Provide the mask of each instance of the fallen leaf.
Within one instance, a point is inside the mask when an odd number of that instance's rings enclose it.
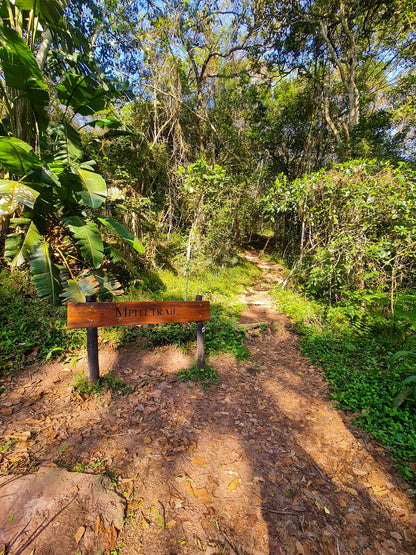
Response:
[[[353,468],[352,470],[354,475],[359,476],[365,476],[369,473],[365,470],[360,469],[356,468]]]
[[[12,415],[13,411],[13,408],[11,407],[7,407],[9,408],[4,408],[0,409],[0,414],[3,416],[8,416]]]
[[[166,525],[167,528],[171,528],[175,526],[176,525],[176,521],[172,519],[173,520],[168,521]]]
[[[129,510],[134,511],[138,509],[143,503],[143,498],[139,498],[130,502],[128,505]]]
[[[347,488],[345,485],[344,490],[352,495],[357,496],[359,495],[356,489],[348,487]]]
[[[98,537],[104,530],[104,525],[100,515],[97,515],[95,525],[95,536]]]
[[[7,441],[11,439],[20,442],[26,442],[31,438],[31,434],[30,430],[25,432],[18,432],[6,433],[5,432],[4,437]]]
[[[212,494],[205,488],[195,488],[193,491],[197,498],[205,504],[209,504],[213,503],[214,500]]]
[[[86,529],[84,528],[86,527],[83,526],[79,527],[74,537],[77,544],[78,543],[79,543],[84,534]]]
[[[382,496],[386,495],[388,492],[389,491],[385,488],[374,485],[372,487],[373,492],[377,495]]]
[[[241,481],[242,480],[238,477],[237,477],[233,479],[228,486],[228,488],[230,491],[234,491],[237,487]]]
[[[187,489],[191,496],[192,497],[194,497],[195,496],[194,491],[189,481],[186,481],[185,484],[186,489]]]
[[[206,460],[200,457],[195,457],[193,460],[193,464],[201,466],[202,465],[206,464]]]
[[[150,437],[151,436],[146,436],[143,441],[144,441],[145,444],[150,444],[152,441]]]
[[[116,545],[117,537],[117,532],[114,526],[114,524],[112,524],[106,528],[104,534],[104,539],[103,543],[104,547],[110,551],[114,550]]]

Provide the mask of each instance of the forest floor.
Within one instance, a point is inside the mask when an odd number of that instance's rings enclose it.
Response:
[[[133,344],[114,351],[103,346],[99,354],[102,374],[111,369],[131,388],[128,393],[112,396],[111,392],[85,399],[73,394],[73,377],[87,366],[85,353],[74,365],[58,363],[28,367],[9,382],[10,390],[0,396],[0,429],[3,439],[0,452],[0,552],[26,555],[111,553],[156,555],[173,554],[332,554],[416,554],[416,510],[407,485],[399,479],[382,447],[352,424],[352,416],[336,409],[329,399],[329,388],[320,369],[312,366],[301,356],[297,337],[289,319],[275,311],[267,290],[282,277],[280,267],[259,259],[255,251],[246,255],[263,269],[256,285],[244,294],[241,324],[268,322],[267,334],[249,328],[247,343],[253,358],[247,362],[238,362],[231,356],[216,356],[209,359],[221,378],[221,384],[204,391],[199,383],[181,383],[176,376],[179,369],[190,366],[195,358],[173,347],[144,350]]]

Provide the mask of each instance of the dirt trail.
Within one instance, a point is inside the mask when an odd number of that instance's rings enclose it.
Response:
[[[76,371],[86,367],[86,358],[79,360],[75,370],[69,365],[56,364],[28,369],[14,382],[12,391],[1,396],[0,429],[4,437],[13,439],[0,452],[1,485],[23,469],[31,471],[33,465],[56,470],[55,465],[97,474],[105,470],[117,478],[117,491],[125,497],[125,525],[107,522],[98,505],[88,512],[67,508],[58,516],[44,513],[46,523],[28,544],[28,530],[24,530],[8,551],[12,554],[108,553],[117,547],[122,554],[244,554],[248,555],[285,554],[416,554],[414,504],[407,495],[408,488],[394,473],[381,447],[352,425],[350,417],[334,408],[328,398],[328,388],[319,369],[310,366],[300,354],[297,336],[291,332],[291,321],[275,311],[267,290],[282,277],[278,266],[259,260],[255,252],[246,255],[264,270],[256,285],[241,298],[246,306],[240,322],[249,329],[247,344],[254,358],[246,363],[237,362],[231,357],[218,356],[211,359],[221,378],[221,386],[205,391],[197,384],[178,383],[175,372],[193,361],[174,348],[140,351],[136,346],[99,353],[102,370],[111,369],[134,389],[132,393],[111,399],[110,394],[86,401],[72,396],[69,386]],[[0,543],[10,539],[1,534],[10,524],[4,518],[0,523]],[[250,325],[267,322],[269,328],[265,334]]]

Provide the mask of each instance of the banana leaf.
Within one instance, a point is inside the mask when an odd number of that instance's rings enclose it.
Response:
[[[102,264],[104,247],[98,227],[94,222],[85,220],[79,216],[73,216],[69,217],[63,218],[63,222],[67,225],[73,234],[84,258],[87,261],[91,264],[93,268],[97,268]]]
[[[18,176],[24,176],[29,172],[34,170],[42,164],[30,145],[25,142],[14,137],[0,137],[0,166],[7,171]]]
[[[63,291],[61,295],[63,303],[72,302],[85,302],[87,295],[92,295],[96,293],[100,286],[99,282],[95,279],[94,275],[90,274],[89,275],[82,277],[82,275],[75,278],[67,278],[65,281]]]
[[[27,220],[20,227],[26,228],[19,232],[16,232],[8,235],[5,244],[5,258],[10,262],[12,267],[17,267],[23,264],[28,257],[33,253],[36,247],[41,241],[41,237],[33,221]]]
[[[53,262],[51,254],[51,250],[49,245],[44,238],[36,247],[30,259],[30,264],[35,285],[40,298],[47,299],[55,303],[59,302],[60,294],[62,290],[60,276],[61,267]]]
[[[100,84],[90,76],[85,76],[72,73],[68,73],[63,82],[58,85],[57,90],[59,99],[63,105],[71,107],[75,113],[85,116],[91,115],[105,108],[108,91],[98,85]]]
[[[81,168],[77,168],[76,171],[81,180],[84,190],[79,192],[78,194],[82,199],[86,205],[92,208],[98,208],[104,201],[107,195],[107,189],[105,181],[100,175],[94,172],[85,170]]]
[[[0,179],[0,215],[12,214],[17,208],[20,202],[29,208],[33,208],[36,200],[39,195],[39,193],[21,181],[16,181]]]
[[[111,218],[103,216],[97,218],[101,223],[109,229],[117,234],[139,253],[144,253],[145,251],[144,247],[140,241],[123,226],[119,223]]]
[[[35,58],[32,52],[28,46],[15,30],[0,23],[0,63],[6,86],[11,89],[15,89],[22,92],[21,96],[29,101],[36,117],[40,131],[46,130],[49,118],[48,117],[47,109],[49,105],[49,96],[48,87],[38,66]]]

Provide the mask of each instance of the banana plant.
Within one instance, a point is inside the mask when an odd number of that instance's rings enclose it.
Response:
[[[78,118],[86,126],[86,119],[105,108],[111,96],[111,90],[91,72],[82,75],[70,70],[56,87],[56,97],[50,98],[49,89],[41,70],[42,64],[39,55],[59,30],[66,32],[63,17],[63,5],[57,0],[16,0],[13,4],[5,0],[0,9],[0,112],[2,117],[0,134],[0,168],[3,174],[0,184],[0,222],[7,223],[8,231],[3,253],[11,268],[29,262],[39,296],[57,303],[62,299],[83,301],[86,295],[101,289],[117,294],[121,288],[101,269],[106,260],[106,237],[117,234],[139,253],[145,252],[142,244],[123,226],[108,216],[107,188],[104,178],[94,171],[94,161],[84,161],[82,143],[78,125],[74,123]],[[59,120],[51,125],[48,121],[49,106],[56,99],[62,107]],[[33,46],[38,43],[41,23],[44,37],[36,57]]]

